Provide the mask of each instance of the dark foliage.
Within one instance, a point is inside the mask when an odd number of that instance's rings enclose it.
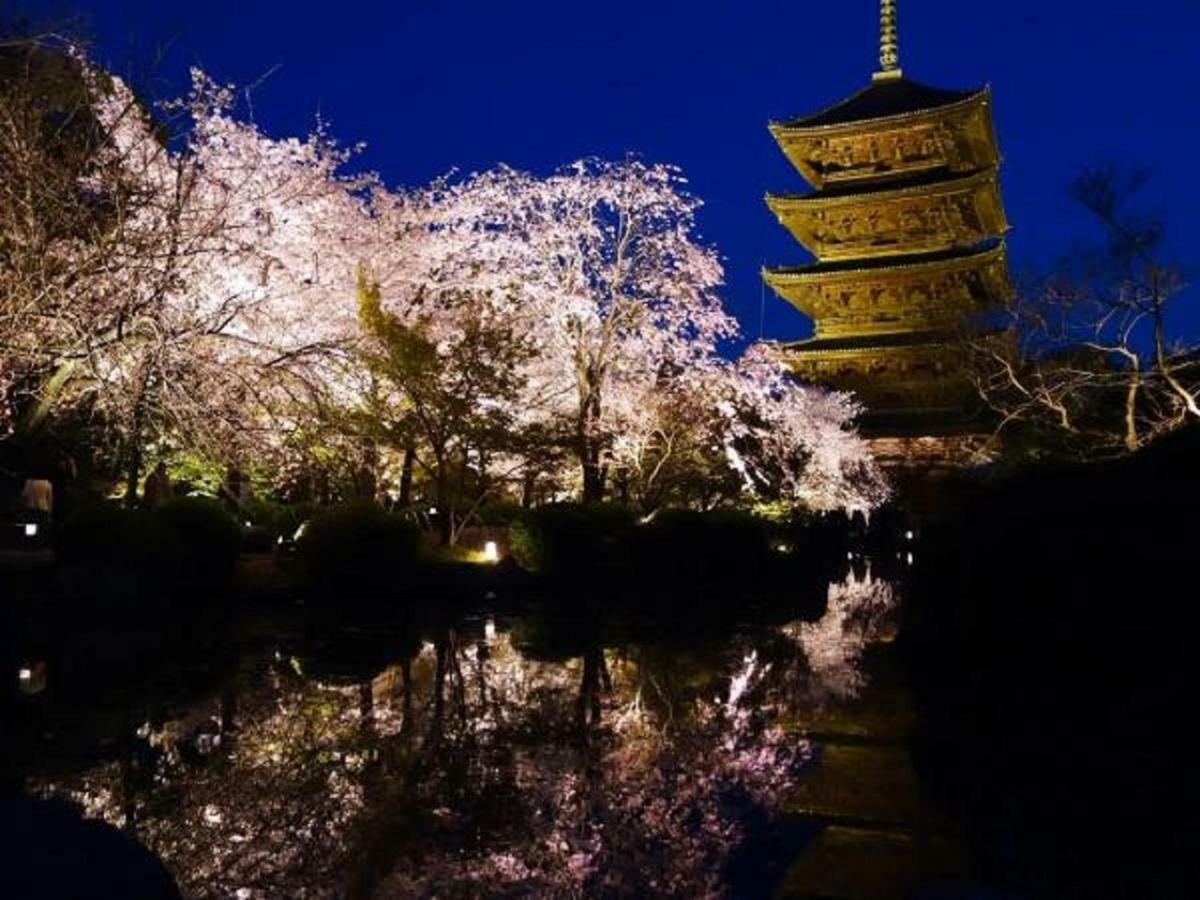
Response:
[[[481,507],[478,514],[481,523],[486,526],[510,526],[527,511],[518,504],[510,503],[490,503]]]
[[[123,508],[111,503],[93,503],[71,514],[62,527],[58,549],[69,593],[120,602],[135,607],[160,608],[177,599],[220,592],[229,585],[235,569],[241,537],[237,524],[217,502],[198,498],[176,498],[155,511]]]
[[[612,504],[588,504],[565,503],[548,505],[524,511],[510,526],[509,546],[513,556],[522,567],[552,577],[583,576],[600,571],[615,561],[622,540],[634,525],[634,514],[627,508]]]
[[[78,592],[99,598],[103,601],[118,601],[135,604],[150,603],[155,596],[172,590],[181,553],[181,543],[178,534],[158,516],[146,510],[121,508],[113,504],[99,503],[77,511],[64,523],[59,544],[59,557]]]
[[[299,542],[300,551],[312,581],[326,590],[381,588],[395,585],[398,578],[411,570],[416,559],[420,534],[411,522],[372,503],[360,501],[329,508],[319,513],[310,523]]]
[[[629,548],[634,570],[640,578],[659,583],[717,583],[744,582],[748,573],[763,573],[769,561],[769,532],[765,522],[752,514],[729,510],[720,510],[703,513],[687,510],[668,510],[661,513],[650,523],[631,532]]]
[[[166,526],[177,538],[174,576],[191,590],[202,591],[216,589],[228,583],[236,565],[241,539],[241,533],[238,525],[220,503],[212,499],[183,497],[170,500],[154,513],[155,518]]]
[[[1200,846],[1191,818],[1198,792],[1190,715],[1194,691],[1194,644],[1198,618],[1191,573],[1200,490],[1195,461],[1200,453],[1200,432],[1192,429],[1117,463],[1037,469],[982,489],[940,528],[927,530],[905,632],[909,658],[926,712],[917,761],[967,824],[979,871],[1041,897],[1176,897],[1196,895],[1193,859]]]

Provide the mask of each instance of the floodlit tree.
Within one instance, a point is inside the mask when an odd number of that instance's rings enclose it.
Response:
[[[640,412],[636,405],[649,387],[708,360],[720,340],[736,334],[736,323],[723,309],[717,292],[724,275],[715,250],[697,241],[695,219],[700,202],[684,192],[682,175],[669,166],[650,166],[633,160],[615,164],[585,160],[545,181],[543,188],[548,216],[543,233],[549,240],[547,292],[542,295],[546,342],[564,357],[575,387],[574,434],[585,502],[603,497],[612,442]]]
[[[721,338],[735,334],[735,322],[722,310],[717,291],[723,273],[715,251],[696,241],[694,216],[700,202],[682,192],[682,179],[672,167],[647,165],[634,160],[617,163],[583,160],[543,180],[504,168],[471,178],[465,190],[479,200],[475,213],[482,228],[510,236],[484,264],[487,269],[500,260],[511,281],[512,317],[537,343],[538,355],[529,368],[530,387],[553,404],[540,403],[532,414],[568,430],[586,502],[603,497],[613,438],[637,412],[633,405],[659,380],[710,356]]]
[[[359,411],[369,433],[423,467],[433,485],[439,527],[443,543],[454,543],[460,528],[488,494],[495,458],[520,444],[513,406],[521,392],[521,365],[532,353],[530,345],[515,334],[507,316],[473,294],[455,291],[422,298],[423,302],[406,317],[383,309],[380,286],[363,272],[358,283],[359,315],[364,339],[359,353],[371,378]]]
[[[79,189],[79,182],[100,140],[86,87],[75,62],[63,53],[50,51],[33,40],[13,40],[0,47],[0,399],[0,436],[10,433],[33,400],[36,384],[54,370],[46,347],[59,343],[59,322],[65,309],[62,286],[79,282],[88,269],[60,250],[95,228],[106,212]]]
[[[865,442],[856,433],[852,424],[860,409],[848,395],[815,390],[795,383],[765,346],[755,344],[735,364],[716,359],[686,378],[677,378],[651,392],[639,406],[640,418],[614,442],[614,464],[621,484],[630,484],[637,499],[648,512],[666,504],[705,508],[741,500],[799,506],[818,511],[838,509],[870,510],[886,500],[890,491]]]
[[[856,411],[849,399],[795,386],[778,364],[757,351],[733,365],[718,350],[738,329],[718,297],[723,275],[716,251],[697,236],[698,201],[672,166],[587,159],[542,178],[503,167],[410,190],[391,190],[372,175],[344,175],[350,157],[321,127],[304,140],[271,138],[236,113],[233,91],[196,70],[187,96],[151,107],[72,48],[35,44],[14,53],[18,66],[50,70],[62,88],[50,96],[30,78],[13,78],[0,94],[0,165],[5,203],[0,215],[0,386],[5,427],[82,415],[135,500],[147,453],[182,447],[219,460],[270,462],[283,485],[336,477],[373,496],[384,471],[398,468],[402,503],[417,477],[427,480],[447,540],[483,500],[519,480],[528,501],[540,478],[594,502],[613,490],[651,510],[667,502],[703,507],[752,496],[826,508],[875,505],[885,493],[850,423]]]
[[[5,304],[2,326],[10,401],[25,409],[28,422],[69,409],[86,409],[103,444],[116,447],[130,498],[135,495],[147,446],[165,436],[219,455],[256,452],[276,438],[281,403],[325,386],[330,374],[319,368],[353,326],[354,243],[366,218],[354,184],[337,173],[348,157],[319,131],[305,141],[271,139],[232,115],[233,93],[195,71],[191,92],[182,100],[161,105],[166,124],[154,119],[128,86],[91,65],[71,48],[29,47],[29,58],[52,58],[78,88],[69,109],[48,108],[29,84],[17,85],[2,97],[0,151],[8,195],[3,223]],[[67,158],[38,133],[59,120],[83,132],[69,142],[75,153]]]
[[[629,160],[615,164],[584,159],[543,180],[504,168],[470,178],[455,189],[461,216],[454,221],[477,242],[471,253],[455,255],[477,260],[467,269],[503,298],[505,314],[536,348],[524,365],[525,392],[519,408],[523,424],[560,439],[575,457],[580,497],[587,503],[603,498],[610,485],[651,509],[665,502],[707,506],[752,492],[825,509],[845,504],[873,507],[887,495],[877,468],[850,426],[857,409],[849,400],[792,384],[779,364],[756,349],[735,366],[719,356],[721,342],[737,335],[737,323],[722,307],[718,291],[724,275],[715,251],[697,238],[695,218],[700,202],[686,193],[678,170]]]
[[[1123,174],[1111,165],[1083,173],[1072,186],[1071,195],[1103,227],[1105,246],[1084,251],[1072,265],[1017,292],[1006,316],[1014,337],[1011,341],[981,340],[973,343],[980,394],[999,415],[997,434],[1026,427],[1042,435],[1039,446],[1046,448],[1048,436],[1073,455],[1091,456],[1130,452],[1200,416],[1200,358],[1194,348],[1168,336],[1168,313],[1184,293],[1179,272],[1161,262],[1162,221],[1131,208],[1131,201],[1145,181],[1143,173]]]

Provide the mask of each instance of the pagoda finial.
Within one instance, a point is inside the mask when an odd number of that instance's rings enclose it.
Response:
[[[874,80],[882,80],[900,78],[902,74],[899,64],[899,52],[896,7],[896,0],[880,0],[880,70],[873,75]]]

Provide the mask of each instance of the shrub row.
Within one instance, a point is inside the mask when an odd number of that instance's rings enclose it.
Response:
[[[416,558],[420,540],[420,531],[413,523],[368,501],[359,501],[331,507],[320,512],[308,523],[299,542],[299,550],[309,576],[315,584],[325,589],[347,588],[352,590],[381,587],[394,584],[398,576],[410,569]]]
[[[688,510],[665,510],[643,525],[625,508],[608,505],[557,504],[525,511],[510,527],[510,551],[521,567],[552,577],[590,577],[610,572],[646,581],[681,582],[727,581],[763,571],[770,553],[771,530],[765,521],[749,513],[721,510],[702,513]]]
[[[221,589],[228,584],[235,566],[241,539],[238,523],[216,501],[198,498],[175,498],[155,510],[127,509],[110,504],[98,504],[78,511],[65,522],[59,545],[60,558],[89,593],[135,597],[162,591],[187,594]]]
[[[506,510],[509,552],[520,567],[555,580],[591,579],[608,576],[652,582],[727,582],[762,573],[771,555],[772,530],[766,521],[748,513],[724,510],[702,513],[684,510],[666,510],[646,523],[639,522],[633,511],[617,505],[564,503],[523,510]],[[325,590],[383,589],[397,584],[417,561],[421,533],[410,520],[367,502],[355,502],[320,511],[307,525],[297,545],[306,571],[315,585]]]

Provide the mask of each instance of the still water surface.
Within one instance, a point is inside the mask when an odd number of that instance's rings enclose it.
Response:
[[[25,789],[35,796],[69,798],[91,816],[130,832],[163,859],[185,895],[198,897],[713,896],[898,896],[914,884],[954,874],[959,864],[951,830],[928,808],[908,757],[913,710],[892,652],[900,599],[896,584],[861,566],[781,604],[676,605],[670,614],[615,614],[605,602],[522,601],[489,595],[467,611],[420,623],[367,615],[350,624],[293,612],[259,619],[240,628],[227,659],[184,699],[126,699],[103,726],[72,729],[41,725]]]

